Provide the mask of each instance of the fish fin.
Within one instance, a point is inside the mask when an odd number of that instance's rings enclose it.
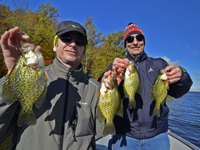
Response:
[[[28,110],[30,111],[26,112],[22,110],[21,110],[19,115],[17,124],[19,127],[25,124],[31,125],[35,125],[36,124],[36,120],[35,115],[33,111],[34,110]]]
[[[123,84],[123,89],[124,95],[127,99],[129,95],[127,93],[124,85]]]
[[[116,132],[115,128],[114,123],[108,123],[107,125],[106,123],[103,133],[104,137],[105,136],[109,134],[114,135],[116,134]]]
[[[151,92],[151,102],[154,101],[154,98]]]
[[[126,91],[125,85],[126,79],[125,77],[123,87],[124,96],[127,98],[128,98],[128,93]]]
[[[37,101],[34,102],[36,103],[34,103],[37,108],[39,109],[42,105],[45,100],[46,96],[46,93],[47,89],[44,89],[44,91],[40,97]]]
[[[124,101],[120,100],[121,102],[119,110],[116,114],[117,115],[123,118],[123,102]]]
[[[153,111],[153,116],[157,116],[159,119],[160,115],[160,106],[159,104],[159,108],[156,104],[155,107]]]
[[[173,100],[173,97],[169,95],[167,95],[166,100],[168,101]]]
[[[39,69],[36,69],[35,72],[35,81],[37,79],[38,75]]]
[[[101,93],[100,91],[97,97],[98,101],[99,100]]]
[[[97,111],[97,117],[99,121],[99,122],[103,122],[105,119],[102,114],[101,109],[100,110],[99,106],[98,104]]]
[[[44,76],[46,80],[48,79],[48,75],[46,71],[44,71]]]
[[[109,95],[107,91],[105,93],[105,98],[108,102],[109,98]]]
[[[37,108],[39,109],[42,105],[44,102],[46,98],[47,89],[47,85],[45,85],[43,92],[40,96],[38,100],[36,101],[34,102],[36,103],[34,103]]]
[[[154,86],[152,86],[151,91],[151,101],[154,101],[155,100],[153,92],[154,88]]]
[[[0,92],[1,94],[0,100],[6,103],[6,104],[10,104],[16,101],[17,100],[14,96],[13,98],[13,95],[10,89],[9,78],[7,77],[6,76],[4,80],[1,80],[0,85],[2,88]]]

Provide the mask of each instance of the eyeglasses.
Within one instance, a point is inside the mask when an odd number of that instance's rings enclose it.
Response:
[[[60,36],[60,39],[64,42],[69,43],[74,39],[75,40],[75,44],[78,46],[85,46],[86,45],[84,41],[82,40],[84,39],[78,38],[74,38],[70,36]]]
[[[128,43],[132,43],[133,42],[135,37],[133,36],[128,36],[126,39],[126,40]],[[142,41],[144,38],[144,36],[140,34],[139,33],[136,37],[137,41]]]

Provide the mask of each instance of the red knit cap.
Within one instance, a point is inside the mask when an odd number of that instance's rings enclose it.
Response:
[[[135,24],[133,23],[129,23],[127,27],[125,28],[124,41],[124,45],[126,45],[125,41],[127,37],[133,34],[142,34],[144,37],[144,34],[142,30]]]

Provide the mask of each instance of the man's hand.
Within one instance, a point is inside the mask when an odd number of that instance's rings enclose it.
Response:
[[[129,64],[129,60],[126,58],[127,59],[115,58],[113,62],[112,71],[111,70],[107,72],[105,72],[103,77],[102,79],[102,83],[106,77],[107,78],[111,73],[112,73],[116,75],[116,80],[118,85],[120,84],[123,78],[123,74],[126,70],[126,68],[127,68]]]
[[[8,69],[8,74],[10,73],[12,69],[20,55],[21,51],[20,53],[21,43],[21,39],[28,40],[31,38],[26,34],[22,32],[18,32],[20,31],[20,28],[18,27],[14,27],[16,28],[10,29],[10,30],[5,32],[1,37],[1,39],[0,44],[3,52],[4,60],[5,58],[5,63]]]
[[[168,83],[171,84],[175,83],[179,81],[182,75],[182,69],[181,71],[180,67],[174,65],[170,65],[168,66],[164,69],[168,72],[166,74],[168,78]]]

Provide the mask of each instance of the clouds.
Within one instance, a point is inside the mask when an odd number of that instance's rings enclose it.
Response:
[[[200,53],[200,51],[196,50],[197,51],[192,51],[191,55],[192,54],[194,56],[198,56]]]
[[[200,72],[198,71],[196,71],[195,74],[200,75]]]
[[[171,62],[170,58],[167,58],[165,55],[164,57],[160,57],[162,58],[170,64],[173,64],[177,66],[179,65],[179,61],[178,60],[174,62]]]
[[[185,48],[189,50],[191,50],[192,49],[190,45],[185,45]]]
[[[194,57],[194,56],[196,57],[200,55],[200,50],[196,48],[191,46],[191,44],[186,45],[182,43],[171,43],[161,42],[162,43],[159,43],[163,45],[163,47],[167,47],[168,49],[172,49],[178,51],[178,52],[182,52],[183,54],[187,54],[188,57],[188,54]]]

